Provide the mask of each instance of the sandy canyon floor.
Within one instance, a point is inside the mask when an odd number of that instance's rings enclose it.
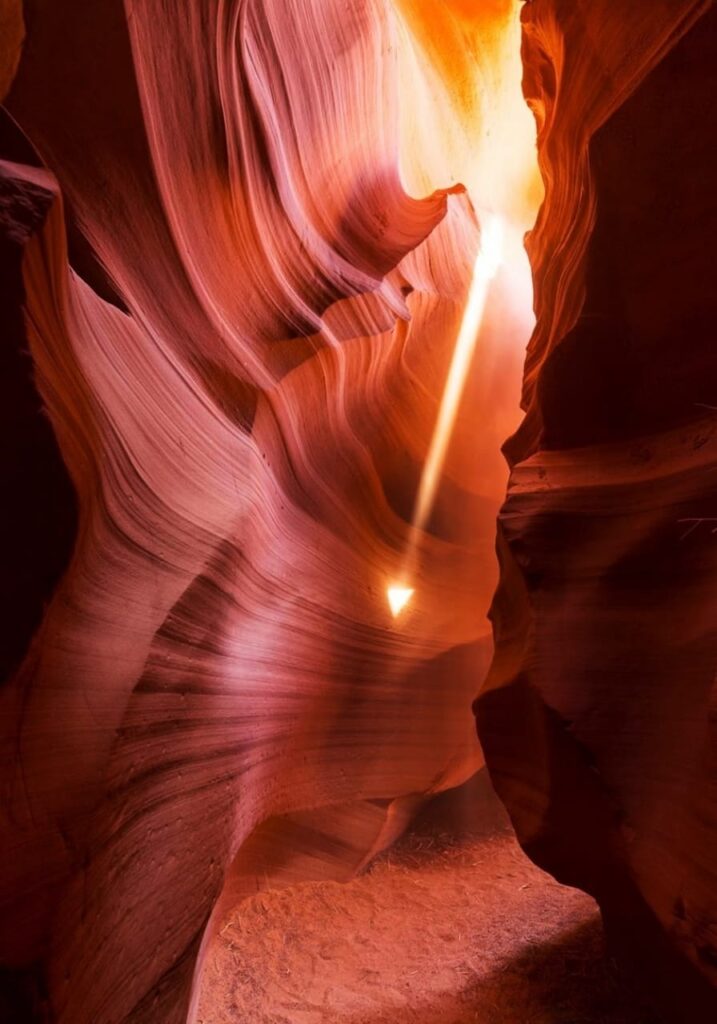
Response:
[[[531,863],[521,851],[505,819],[483,792],[465,817],[477,819],[456,827],[457,805],[450,797],[438,813],[418,821],[410,833],[349,884],[312,883],[260,894],[244,903],[224,928],[212,952],[200,1014],[200,1024],[659,1024],[659,1019],[603,952],[602,928],[595,903],[584,893],[561,886]]]

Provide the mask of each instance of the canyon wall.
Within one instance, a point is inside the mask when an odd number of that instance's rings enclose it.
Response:
[[[524,386],[525,421],[504,448],[513,469],[497,532],[502,579],[491,611],[497,650],[488,681],[476,706],[479,732],[492,778],[526,851],[560,880],[596,895],[615,951],[639,967],[676,1022],[714,1020],[717,1012],[717,690],[717,351],[713,332],[717,310],[713,251],[716,232],[714,114],[717,68],[717,13],[710,2],[631,4],[534,0],[523,10],[524,91],[538,123],[538,150],[547,195],[528,245],[534,276],[537,325],[528,350]]]
[[[526,323],[508,267],[496,279],[435,502],[424,531],[411,530],[412,510],[481,241],[481,220],[439,146],[419,161],[444,114],[466,124],[490,115],[490,82],[500,80],[488,44],[452,61],[449,48],[466,43],[471,5],[443,33],[433,30],[431,3],[322,0],[27,0],[0,0],[0,88],[7,93],[0,121],[0,268],[7,343],[2,353],[4,605],[0,715],[0,1015],[59,1024],[182,1024],[193,1013],[206,943],[245,892],[302,878],[347,877],[396,834],[426,794],[461,782],[482,763],[469,708],[491,653],[486,611],[495,587],[494,528],[505,477],[496,441],[514,426],[516,368]],[[711,1019],[715,976],[715,449],[717,445],[713,275],[715,10],[705,1],[532,0],[523,12],[525,93],[537,119],[545,201],[529,243],[538,324],[526,360],[523,424],[505,448],[513,470],[498,529],[501,579],[492,614],[498,653],[476,711],[490,772],[528,853],[560,879],[598,897],[615,949],[641,963],[674,1000],[676,1021]],[[493,203],[525,176],[510,142],[520,116],[513,101],[492,105],[510,129],[493,151],[484,130],[471,195]],[[416,546],[411,607],[393,619],[385,590],[402,573],[408,546]],[[429,102],[440,70],[451,92],[480,64],[485,94]],[[431,53],[431,72],[406,45],[406,25]],[[444,147],[469,171],[460,132]],[[500,27],[512,3],[491,0]],[[491,39],[488,13],[474,22]]]
[[[482,764],[470,708],[490,655],[488,607],[496,581],[493,528],[505,481],[497,440],[518,407],[514,372],[526,330],[498,276],[431,516],[418,536],[410,527],[413,505],[480,244],[480,218],[459,184],[412,198],[400,179],[400,24],[385,0],[125,0],[28,1],[24,49],[18,3],[0,7],[15,26],[2,81],[9,89],[0,126],[0,223],[4,310],[9,326],[2,384],[4,453],[5,679],[0,695],[1,816],[0,893],[0,1011],[16,1022],[33,1019],[66,1024],[185,1024],[196,996],[203,950],[227,907],[258,887],[300,878],[346,877],[396,834],[424,795],[463,781]],[[412,606],[393,619],[385,590],[400,573],[409,541],[413,551]]]

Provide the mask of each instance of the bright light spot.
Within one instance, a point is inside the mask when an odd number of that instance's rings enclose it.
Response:
[[[403,610],[410,600],[414,593],[414,589],[400,585],[392,585],[387,588],[387,596],[389,605],[393,616],[396,617]]]

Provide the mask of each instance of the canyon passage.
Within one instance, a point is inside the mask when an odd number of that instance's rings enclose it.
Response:
[[[529,1024],[702,1024],[717,1019],[717,714],[717,350],[714,339],[716,9],[707,0],[107,0],[0,0],[0,229],[3,542],[0,714],[0,1020],[15,1024]]]

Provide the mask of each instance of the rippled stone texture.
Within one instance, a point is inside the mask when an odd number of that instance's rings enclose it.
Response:
[[[504,482],[495,438],[512,396],[505,367],[514,365],[523,329],[498,283],[431,519],[417,541],[415,596],[400,620],[391,618],[385,591],[402,562],[419,474],[429,443],[479,244],[479,220],[460,185],[412,199],[399,177],[399,22],[385,0],[133,0],[36,0],[3,125],[0,173],[4,235],[13,269],[14,351],[32,354],[24,379],[31,414],[42,403],[55,435],[41,437],[45,474],[11,496],[17,522],[33,503],[44,515],[25,524],[26,547],[51,554],[48,578],[20,556],[12,563],[27,587],[27,605],[2,700],[2,824],[0,957],[28,998],[23,1013],[63,1024],[177,1024],[187,1019],[203,949],[227,908],[250,890],[300,877],[347,877],[397,833],[422,795],[462,781],[482,763],[469,708],[489,658],[486,612],[495,582],[493,526]],[[11,425],[31,453],[20,417]]]
[[[492,612],[497,649],[489,680],[477,704],[479,729],[491,775],[527,851],[558,878],[596,895],[615,948],[642,967],[677,1021],[713,1021],[717,1007],[717,764],[715,760],[715,667],[717,663],[717,368],[713,242],[717,225],[713,123],[717,61],[717,14],[709,3],[623,4],[535,0],[523,10],[525,89],[539,126],[539,153],[546,189],[545,202],[528,246],[534,271],[537,323],[526,363],[524,423],[506,447],[512,466],[508,496],[498,520],[501,581]]]

